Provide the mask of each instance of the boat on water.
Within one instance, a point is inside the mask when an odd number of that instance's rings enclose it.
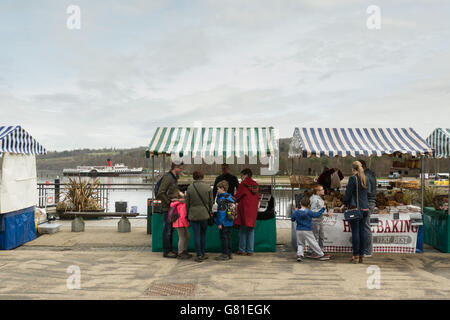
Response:
[[[63,169],[63,176],[89,176],[93,177],[102,176],[106,176],[115,177],[125,175],[139,175],[143,173],[143,168],[129,168],[122,163],[112,165],[111,161],[108,158],[108,165],[104,166],[79,166],[75,169]]]

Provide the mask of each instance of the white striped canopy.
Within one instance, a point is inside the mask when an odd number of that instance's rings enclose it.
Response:
[[[203,159],[207,157],[216,157],[221,156],[225,158],[236,157],[275,156],[275,152],[277,145],[273,127],[260,127],[256,128],[238,127],[207,127],[158,127],[151,141],[147,151],[152,155],[167,155],[176,154],[180,157],[189,157],[193,158],[199,156]]]
[[[0,126],[0,153],[5,152],[20,154],[46,154],[46,149],[39,144],[29,133],[19,126],[17,125],[15,126]]]
[[[441,158],[450,157],[450,128],[442,129],[444,128],[436,128],[430,135],[426,140],[429,145],[433,148],[434,157]]]
[[[289,153],[289,157],[308,157],[315,156],[320,157],[324,156],[329,157],[334,157],[338,156],[342,157],[349,156],[355,157],[360,156],[373,156],[392,155],[396,153],[407,154],[414,156],[425,155],[432,156],[432,148],[411,128],[296,128],[291,141]]]

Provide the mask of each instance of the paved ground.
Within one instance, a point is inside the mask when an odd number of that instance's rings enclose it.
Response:
[[[63,230],[56,234],[43,236],[19,248],[9,251],[0,251],[0,299],[214,299],[450,299],[450,255],[441,253],[429,247],[425,247],[426,253],[413,255],[389,254],[378,254],[361,264],[353,265],[348,262],[349,254],[335,254],[332,261],[324,262],[308,260],[298,264],[295,260],[295,253],[290,247],[290,223],[279,222],[277,232],[277,253],[257,253],[252,257],[234,256],[232,261],[216,262],[213,258],[218,254],[211,254],[211,258],[202,263],[162,258],[161,253],[151,253],[151,236],[146,234],[145,220],[132,219],[132,233],[117,233],[117,220],[86,221],[86,231],[82,233],[71,233],[69,222],[64,222]],[[367,281],[370,276],[366,270],[372,265],[379,266],[381,276],[380,289],[367,289]],[[67,272],[72,265],[80,268],[80,289],[68,289],[67,280],[74,275]]]

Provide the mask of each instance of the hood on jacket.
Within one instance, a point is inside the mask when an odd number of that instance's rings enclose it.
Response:
[[[258,193],[259,189],[259,186],[257,182],[251,178],[249,177],[247,177],[242,183],[249,189],[252,194],[254,194]]]

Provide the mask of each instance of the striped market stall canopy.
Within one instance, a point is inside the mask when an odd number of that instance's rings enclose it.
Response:
[[[430,135],[426,140],[429,145],[433,148],[434,153],[434,157],[441,158],[450,157],[450,128],[442,129],[444,128],[436,128]]]
[[[0,153],[5,152],[19,154],[46,154],[46,149],[39,144],[29,133],[19,126],[0,126]]]
[[[275,156],[278,146],[274,133],[273,127],[260,127],[256,128],[236,127],[211,127],[207,128],[197,127],[158,127],[152,139],[147,151],[152,155],[167,155],[176,154],[180,157],[195,157],[199,156],[203,158],[208,157],[215,157],[222,156],[226,158],[235,157]]]
[[[392,155],[398,153],[416,156],[425,155],[432,156],[432,148],[411,128],[296,128],[290,144],[289,157],[309,157],[313,156],[320,157],[334,157],[338,156],[342,157],[349,156],[355,157],[360,156],[375,156]]]

